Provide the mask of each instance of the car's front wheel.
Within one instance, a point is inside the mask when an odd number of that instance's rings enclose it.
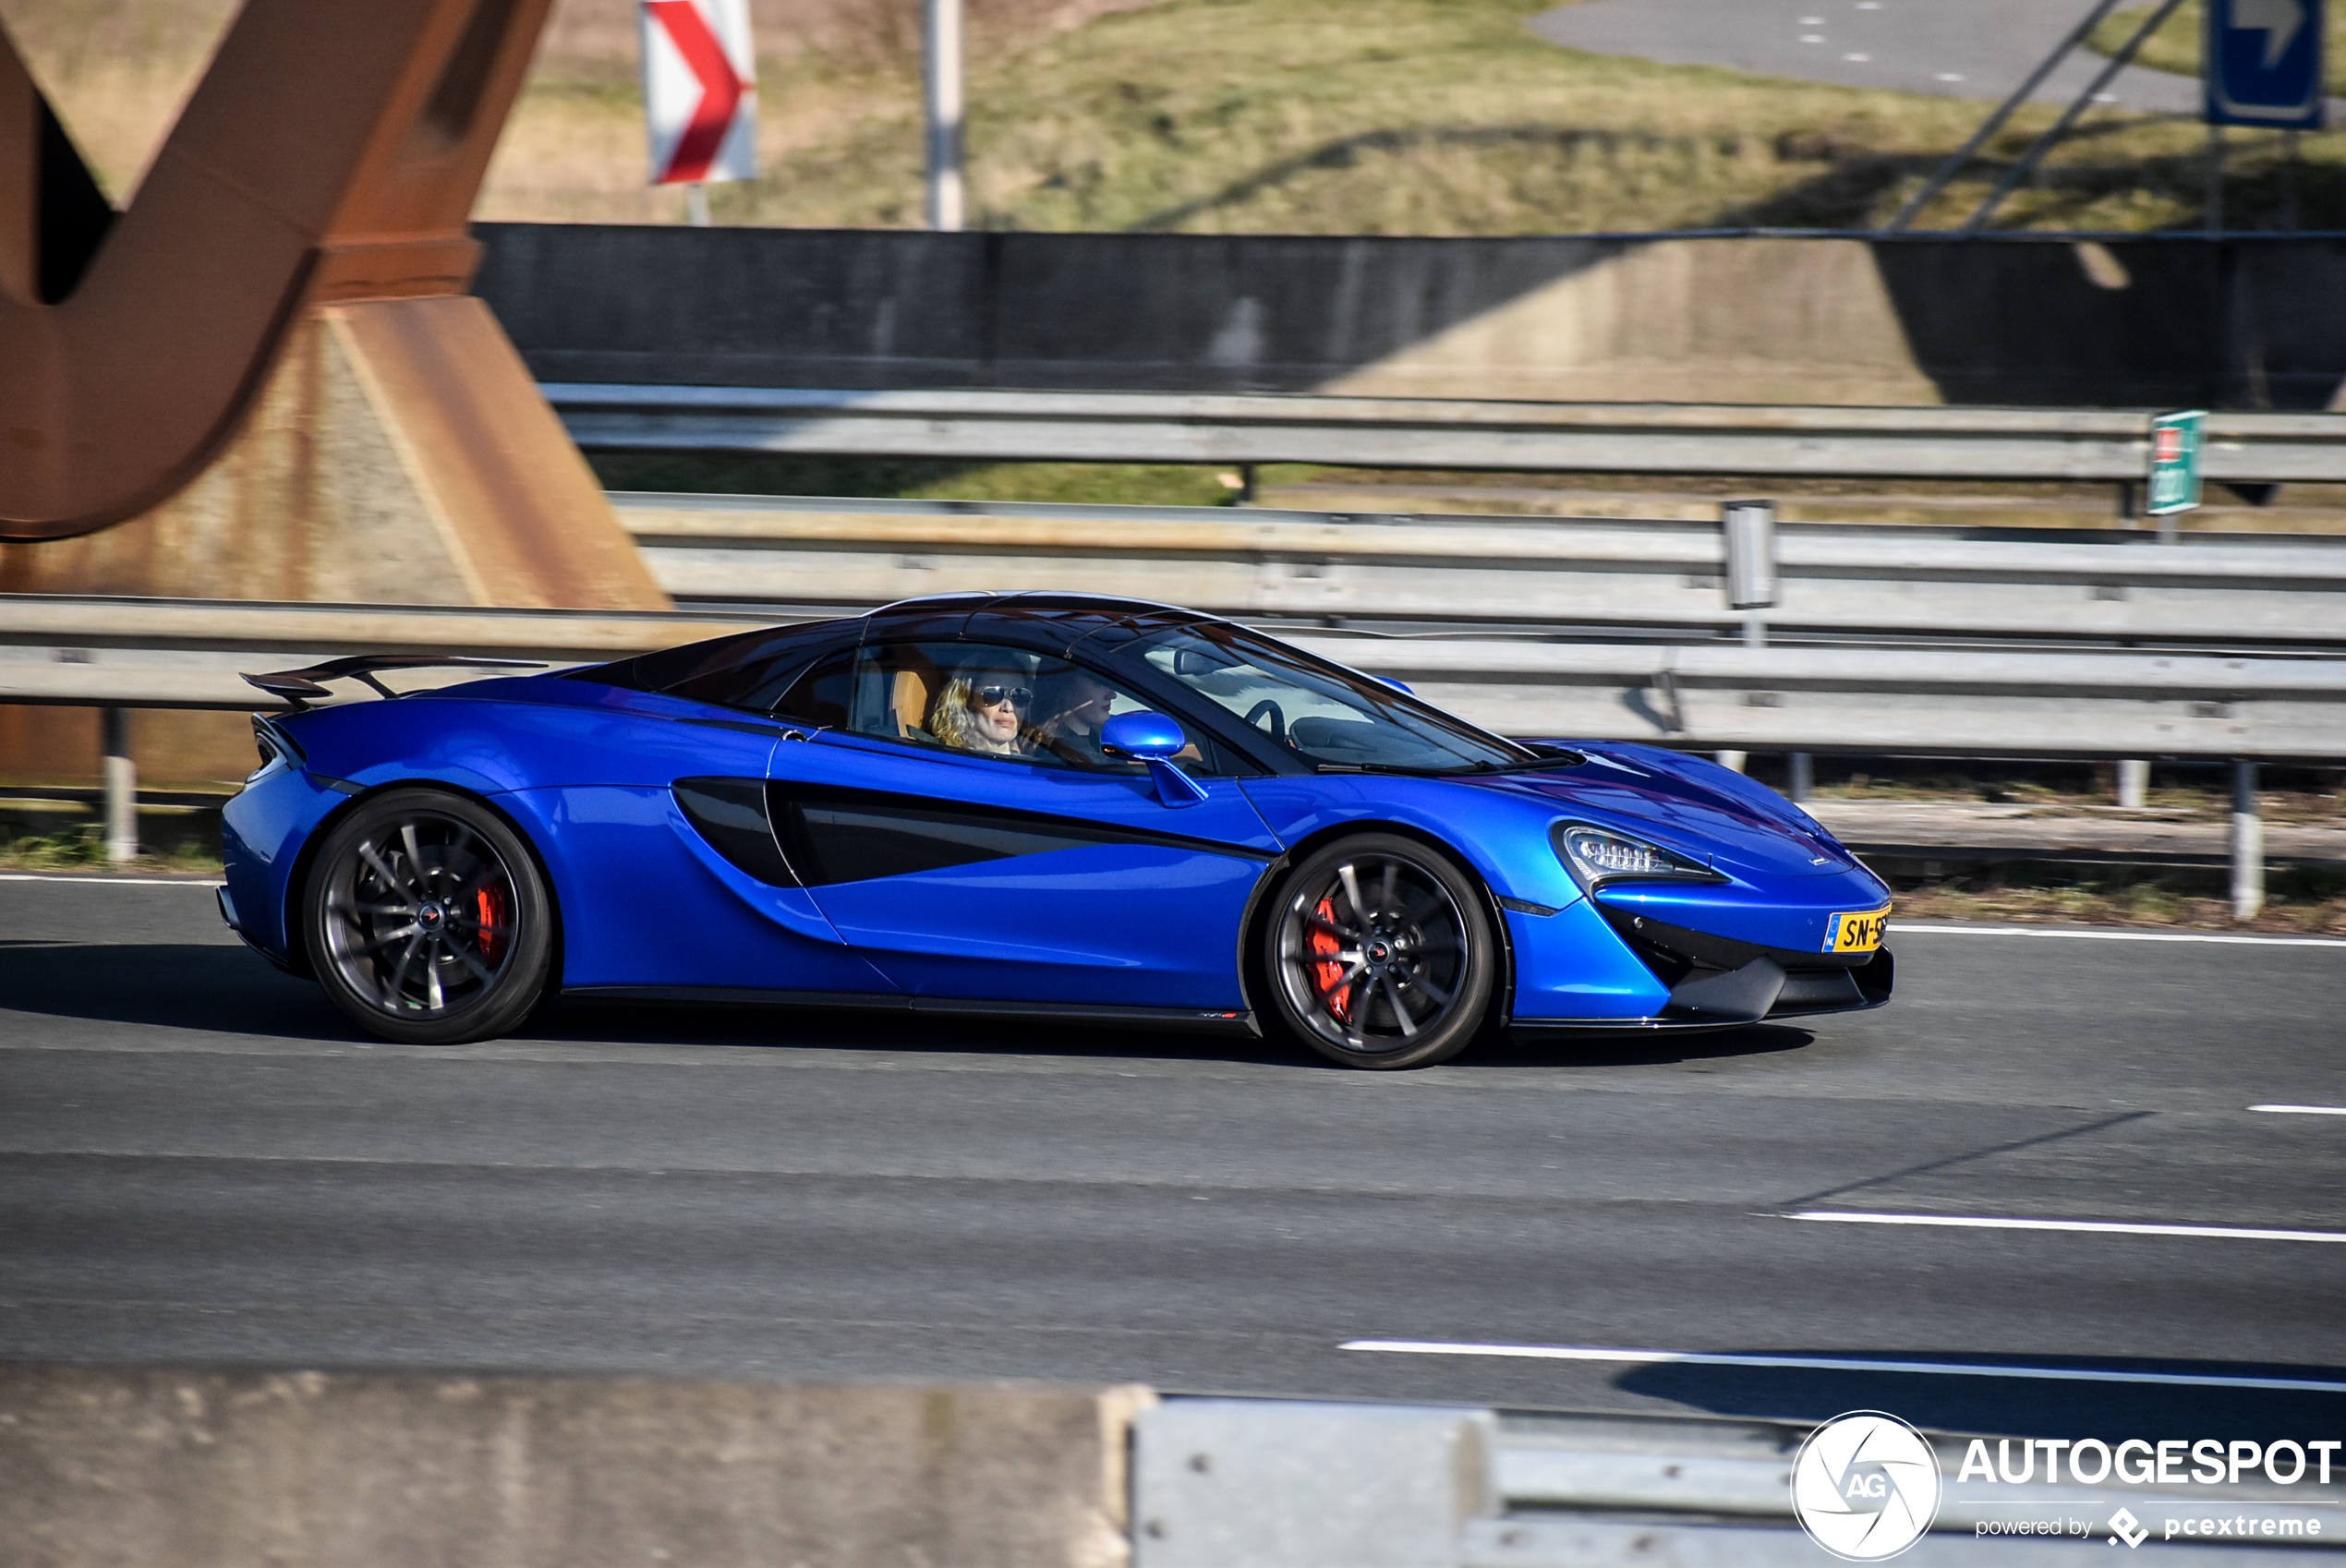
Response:
[[[318,853],[305,897],[304,929],[316,973],[334,1004],[361,1026],[386,1039],[411,1043],[453,1043],[493,1037],[519,1024],[538,1002],[547,984],[553,945],[550,900],[526,845],[502,817],[470,799],[436,790],[403,787],[363,801],[333,829]]]
[[[1288,1030],[1330,1058],[1348,1066],[1390,1069],[1429,1065],[1455,1055],[1472,1039],[1489,1013],[1497,969],[1494,932],[1477,880],[1451,857],[1423,843],[1396,835],[1360,834],[1329,844],[1299,864],[1283,887],[1266,933],[1265,964],[1273,1009]]]

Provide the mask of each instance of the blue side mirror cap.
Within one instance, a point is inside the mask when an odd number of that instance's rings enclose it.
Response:
[[[1207,791],[1172,761],[1189,743],[1185,733],[1178,722],[1167,716],[1150,711],[1134,711],[1109,718],[1101,730],[1101,749],[1110,756],[1126,756],[1145,763],[1163,805],[1178,808],[1203,803],[1209,799]]]
[[[1187,746],[1187,738],[1178,722],[1167,716],[1150,711],[1134,711],[1108,718],[1101,732],[1102,748],[1112,754],[1120,754],[1143,762],[1169,761]]]

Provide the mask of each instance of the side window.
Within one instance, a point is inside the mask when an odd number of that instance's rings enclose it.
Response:
[[[775,718],[816,728],[850,729],[850,717],[858,650],[851,647],[826,656],[803,671],[770,706]]]
[[[1100,730],[1109,717],[1152,706],[1089,669],[1045,655],[993,645],[961,643],[905,643],[859,649],[843,705],[847,715],[840,728],[873,738],[1036,764],[1112,771],[1136,770],[1140,765],[1108,757],[1100,747]],[[1195,735],[1183,765],[1208,774],[1227,772],[1208,739]],[[785,703],[822,686],[832,660],[804,676]]]
[[[695,667],[690,667],[648,688],[695,701],[762,714],[768,712],[840,633],[835,627],[825,626],[804,631],[787,630],[753,640],[738,638],[714,649]]]

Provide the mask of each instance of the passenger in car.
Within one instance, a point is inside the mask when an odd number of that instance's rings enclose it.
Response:
[[[989,754],[1011,756],[1029,756],[1034,749],[1026,735],[1026,717],[1032,708],[1034,695],[1024,672],[972,665],[957,670],[931,707],[925,728],[937,740],[949,747]]]
[[[1086,766],[1105,766],[1110,761],[1101,748],[1100,732],[1109,715],[1116,691],[1105,681],[1089,670],[1072,667],[1043,682],[1043,706],[1037,710],[1049,715],[1034,726],[1041,744],[1064,760]]]

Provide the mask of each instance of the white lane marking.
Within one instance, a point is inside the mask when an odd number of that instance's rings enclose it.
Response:
[[[2330,1106],[2279,1104],[2262,1104],[2249,1106],[2248,1111],[2260,1113],[2335,1116],[2346,1116],[2346,1106]]]
[[[2006,1378],[2016,1379],[2346,1393],[2346,1382],[2212,1374],[2110,1371],[2098,1369],[1936,1362],[1890,1361],[1836,1357],[1412,1341],[1355,1340],[1339,1344],[1342,1350],[1424,1355],[1506,1357],[1614,1364],[1714,1366]]]
[[[2150,1223],[2080,1221],[1948,1215],[1870,1213],[1848,1212],[1811,1211],[1785,1214],[1784,1218],[1802,1221],[1912,1226],[2118,1234],[2215,1238],[2346,1243],[2346,1232],[2199,1225]]]
[[[223,879],[205,879],[187,877],[130,877],[102,874],[0,874],[0,882],[69,883],[82,885],[151,887],[160,886],[216,887],[225,885]]]
[[[1893,922],[1890,931],[1894,934],[1937,934],[1993,936],[2019,935],[2078,939],[2336,947],[2346,948],[2346,938],[2247,935],[2219,933],[2131,931],[2038,926],[1936,924]]]

